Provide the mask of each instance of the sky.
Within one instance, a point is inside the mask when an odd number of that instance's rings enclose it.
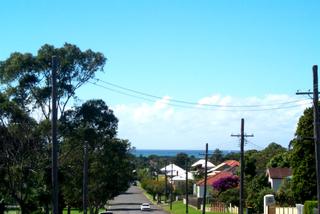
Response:
[[[101,52],[106,56],[107,61],[103,72],[98,72],[96,76],[100,81],[92,81],[77,91],[80,103],[90,99],[103,99],[119,119],[118,137],[127,139],[138,149],[204,149],[205,143],[209,143],[209,149],[239,149],[239,140],[229,136],[240,132],[240,119],[245,118],[245,132],[255,136],[247,139],[246,149],[262,149],[272,142],[278,143],[285,147],[294,136],[297,122],[306,107],[311,106],[309,97],[294,95],[297,90],[306,91],[312,88],[312,65],[320,63],[320,12],[320,1],[262,0],[257,1],[241,0],[112,0],[101,1],[67,0],[44,1],[28,0],[1,0],[0,5],[0,60],[5,60],[14,51],[36,53],[38,49],[46,43],[60,48],[65,42],[75,44],[83,50],[90,49]]]

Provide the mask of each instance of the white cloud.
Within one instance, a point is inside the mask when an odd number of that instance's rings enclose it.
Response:
[[[231,133],[238,134],[240,131],[240,122],[241,118],[245,118],[245,129],[248,134],[254,133],[255,137],[248,139],[252,144],[248,143],[247,148],[254,148],[259,149],[273,142],[286,146],[293,137],[298,119],[302,114],[304,109],[310,105],[310,101],[292,102],[299,98],[283,94],[275,94],[262,97],[253,97],[241,98],[228,96],[214,95],[200,99],[197,105],[186,108],[182,108],[171,105],[171,98],[167,96],[153,103],[146,103],[114,106],[115,115],[119,118],[119,137],[128,139],[139,149],[202,149],[205,143],[209,143],[209,147],[212,149],[218,148],[223,149],[238,149],[238,140],[230,137]],[[229,106],[240,106],[238,105],[253,106],[244,109],[251,111],[242,111],[244,108],[238,108]],[[224,106],[219,108],[215,107],[210,108],[205,105],[219,105]],[[266,105],[262,107],[257,107],[257,105]],[[274,110],[266,110],[266,109],[274,108]],[[256,148],[253,144],[260,146]],[[287,102],[293,103],[282,104]]]

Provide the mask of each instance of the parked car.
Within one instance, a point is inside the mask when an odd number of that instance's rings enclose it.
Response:
[[[141,211],[146,211],[151,210],[150,204],[148,203],[142,203],[140,207]]]

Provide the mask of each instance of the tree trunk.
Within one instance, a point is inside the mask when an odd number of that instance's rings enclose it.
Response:
[[[49,214],[49,206],[46,202],[45,204],[45,213],[48,214]]]
[[[67,214],[71,214],[71,208],[68,204],[67,209]]]
[[[4,214],[5,208],[5,204],[2,200],[0,203],[0,214]]]

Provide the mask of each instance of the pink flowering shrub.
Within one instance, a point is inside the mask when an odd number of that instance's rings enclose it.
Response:
[[[226,176],[228,177],[223,177],[219,179],[212,184],[213,188],[215,189],[220,193],[225,191],[229,189],[237,187],[239,184],[239,177],[237,176]]]

